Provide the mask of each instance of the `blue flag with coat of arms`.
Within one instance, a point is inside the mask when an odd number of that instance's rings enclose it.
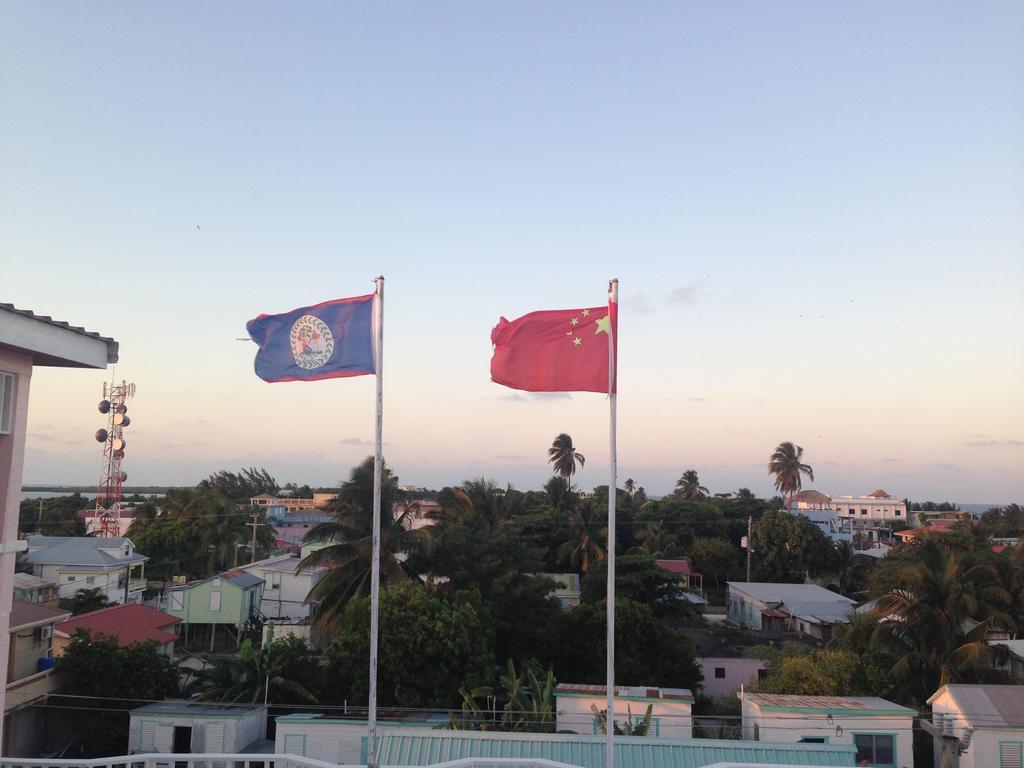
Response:
[[[260,346],[255,360],[255,373],[266,382],[311,381],[376,373],[373,338],[373,316],[374,294],[363,296],[333,300],[275,315],[261,314],[246,324],[250,338]]]

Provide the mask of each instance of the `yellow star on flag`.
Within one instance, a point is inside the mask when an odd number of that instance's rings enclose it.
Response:
[[[573,317],[570,321],[570,325],[574,326],[578,325],[579,321],[577,318]]]
[[[603,332],[611,334],[610,321],[609,316],[607,315],[602,318],[597,319],[595,322],[596,326],[595,335],[598,333]]]
[[[582,342],[581,338],[577,336],[573,340],[573,342],[574,346],[579,346],[583,343]]]
[[[590,313],[590,309],[583,309],[581,314],[585,317],[589,317]]]

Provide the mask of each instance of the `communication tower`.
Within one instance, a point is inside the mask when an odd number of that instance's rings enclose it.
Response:
[[[107,415],[107,427],[96,430],[95,439],[104,446],[103,452],[106,475],[100,481],[97,491],[95,513],[99,523],[98,537],[120,537],[119,523],[122,501],[122,485],[128,476],[121,468],[126,446],[123,430],[130,425],[126,402],[135,395],[135,385],[124,381],[119,385],[103,383],[103,397],[98,406],[99,413]]]

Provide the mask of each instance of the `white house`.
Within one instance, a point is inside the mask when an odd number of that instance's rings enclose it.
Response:
[[[239,567],[240,570],[262,579],[265,583],[259,606],[260,611],[267,619],[305,619],[315,617],[314,606],[307,602],[307,597],[311,590],[327,572],[328,568],[321,566],[298,568],[301,558],[288,555],[280,555]]]
[[[175,753],[241,753],[257,751],[266,736],[267,707],[256,705],[236,705],[198,704],[193,702],[168,700],[138,707],[130,712],[128,747],[129,754],[152,752]]]
[[[906,502],[879,489],[865,496],[846,496],[832,497],[815,490],[805,490],[797,494],[790,500],[790,511],[805,512],[810,510],[827,511],[837,516],[846,534],[852,531],[881,528],[888,522],[909,522]]]
[[[143,575],[144,563],[150,558],[136,552],[131,540],[122,538],[30,536],[24,561],[32,566],[34,575],[57,584],[59,598],[72,598],[79,590],[99,588],[111,603],[140,603],[145,586]]]
[[[935,765],[939,766],[944,752],[959,754],[959,768],[982,768],[987,765],[1002,768],[1024,768],[1024,685],[949,684],[942,687],[928,699],[932,712],[931,730],[934,742]]]
[[[614,698],[614,720],[621,725],[625,725],[629,719],[636,723],[644,718],[648,705],[653,710],[649,736],[668,739],[692,739],[692,706],[695,698],[689,689],[659,688],[640,686],[616,686]],[[602,712],[607,709],[607,688],[603,685],[577,684],[560,684],[555,688],[556,731],[588,735],[600,734],[601,730],[595,711]]]
[[[787,584],[729,581],[728,586],[727,619],[736,624],[757,630],[790,631],[808,635],[823,641],[831,640],[833,624],[845,623],[854,606],[853,600],[814,584]]]
[[[877,697],[811,696],[756,693],[741,693],[743,738],[769,742],[793,742],[838,745],[852,745],[857,751],[856,764],[886,768],[913,768],[913,722],[916,711]]]

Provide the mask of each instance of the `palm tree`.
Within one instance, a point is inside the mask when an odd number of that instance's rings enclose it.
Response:
[[[72,598],[71,603],[72,613],[76,615],[102,609],[108,605],[109,601],[107,596],[100,587],[95,587],[86,589],[79,589]]]
[[[919,544],[917,559],[903,564],[892,573],[894,583],[899,585],[878,599],[872,613],[875,623],[871,645],[890,654],[895,660],[891,671],[894,679],[904,685],[913,699],[921,703],[934,691],[949,682],[982,682],[990,676],[994,651],[985,640],[992,627],[1009,627],[1010,621],[1002,609],[1011,604],[1011,595],[999,585],[998,574],[988,565],[978,565],[965,569],[959,556],[931,542]]]
[[[605,551],[599,543],[599,537],[607,530],[600,527],[601,518],[595,514],[591,506],[585,503],[577,507],[570,515],[569,524],[571,528],[568,537],[559,548],[558,554],[559,560],[586,574],[592,563],[603,561],[605,557]]]
[[[664,521],[660,519],[648,525],[639,533],[638,538],[642,543],[643,550],[654,557],[671,557],[675,554],[677,543],[673,534],[664,528]]]
[[[864,589],[868,571],[868,562],[865,556],[856,554],[848,542],[843,541],[837,545],[832,572],[836,578],[840,593],[848,597],[852,597]]]
[[[775,475],[774,485],[781,495],[785,496],[787,507],[794,495],[802,489],[802,475],[806,475],[813,483],[814,479],[813,469],[810,465],[801,463],[803,448],[787,441],[779,444],[771,456],[769,461],[768,472]]]
[[[211,666],[198,670],[196,686],[202,691],[197,699],[204,701],[215,701],[233,704],[241,703],[254,704],[266,701],[271,703],[290,704],[303,702],[316,703],[318,699],[304,686],[285,677],[283,668],[287,660],[287,646],[278,641],[274,642],[272,637],[259,651],[253,649],[251,639],[244,640],[236,656],[219,656],[211,659]]]
[[[334,520],[316,526],[307,533],[304,541],[325,544],[301,560],[299,568],[322,565],[329,567],[329,571],[312,589],[307,599],[318,604],[318,619],[327,622],[339,618],[350,598],[369,595],[372,569],[373,458],[369,457],[351,471],[350,479],[343,484],[332,510]],[[395,504],[401,497],[397,478],[385,466],[382,470],[380,548],[380,580],[382,585],[403,580],[415,575],[406,561],[411,556],[419,555],[430,548],[430,533],[428,528],[413,528],[412,523],[419,511],[417,504]]]
[[[709,492],[707,488],[701,485],[696,470],[691,469],[684,472],[678,481],[675,489],[674,494],[688,501],[694,501],[706,498]]]
[[[549,463],[553,463],[555,472],[568,481],[575,472],[577,462],[581,468],[585,463],[585,457],[576,450],[571,437],[563,432],[555,438],[549,451]]]

